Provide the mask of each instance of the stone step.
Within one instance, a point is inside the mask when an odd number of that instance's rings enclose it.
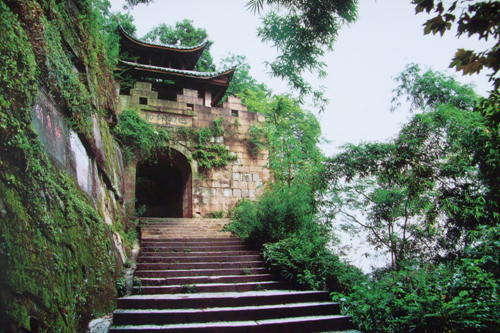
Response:
[[[192,277],[188,276],[175,277],[159,278],[141,278],[141,282],[143,286],[151,286],[174,285],[185,285],[217,283],[241,283],[252,282],[273,281],[273,274],[258,274],[256,275],[229,275],[207,276],[196,276]]]
[[[199,233],[212,233],[215,235],[212,237],[217,238],[220,233],[220,235],[231,234],[231,231],[223,231],[221,227],[211,226],[194,226],[190,227],[165,227],[161,228],[155,227],[141,228],[142,235],[153,234],[158,234],[177,233],[182,234],[180,238],[186,238],[184,236]],[[196,238],[194,235],[192,238]]]
[[[226,251],[206,252],[202,252],[194,251],[190,248],[185,248],[180,251],[166,251],[162,252],[158,251],[147,252],[141,251],[141,257],[160,257],[167,258],[190,257],[218,257],[223,255],[226,256],[245,256],[250,255],[255,256],[255,255],[259,256],[259,251]]]
[[[241,240],[233,237],[223,238],[204,238],[186,239],[182,238],[172,239],[149,239],[145,237],[141,239],[141,246],[161,245],[162,246],[183,246],[187,245],[196,246],[219,246],[242,245],[246,244]]]
[[[117,310],[113,315],[113,323],[116,325],[160,325],[186,323],[200,323],[236,321],[254,321],[270,319],[311,316],[319,316],[330,315],[334,313],[339,313],[340,309],[338,303],[326,302],[320,303],[297,303],[259,306],[227,307],[223,308],[156,310],[152,309],[144,310]]]
[[[225,292],[240,292],[278,289],[280,289],[280,283],[275,281],[263,281],[261,282],[229,283],[218,283],[196,284],[192,291],[190,288],[195,285],[171,285],[134,287],[133,289],[133,293],[146,295],[151,294],[178,294],[200,292],[204,293]]]
[[[145,232],[144,235],[149,238],[158,239],[187,238],[185,239],[200,238],[212,238],[215,236],[222,238],[225,237],[230,239],[233,235],[229,232],[216,232],[218,233],[212,232],[201,233],[203,232],[189,233],[180,232],[172,233],[168,232],[164,233],[149,233]]]
[[[183,263],[179,262],[167,263],[137,263],[137,270],[166,270],[170,269],[174,270],[199,269],[234,269],[238,268],[242,269],[251,268],[257,268],[262,267],[262,261],[249,261],[245,262],[226,262],[196,263]]]
[[[151,256],[139,256],[137,260],[138,263],[176,263],[174,262],[183,263],[209,263],[216,262],[220,263],[229,262],[237,262],[256,261],[261,260],[261,255],[249,255],[225,256],[220,254],[216,256],[181,256],[173,257]]]
[[[329,292],[304,292],[280,290],[281,284],[274,280],[268,269],[264,268],[262,258],[257,251],[247,251],[244,242],[228,233],[219,233],[220,221],[210,222],[201,220],[173,219],[142,219],[141,253],[137,260],[136,275],[142,283],[133,287],[133,295],[117,299],[117,309],[113,315],[114,325],[108,332],[321,332],[353,328],[349,317],[341,316],[339,305],[330,301]]]
[[[191,226],[169,226],[161,227],[157,226],[151,227],[142,227],[141,230],[143,233],[146,232],[171,232],[175,231],[176,232],[191,233],[199,231],[206,231],[217,232],[221,231],[222,227],[220,226],[200,226],[195,225]],[[226,232],[230,232],[228,231],[223,231]]]
[[[268,273],[268,269],[261,267],[257,268],[251,268],[243,269],[239,268],[233,269],[202,269],[180,270],[148,270],[136,271],[135,275],[140,278],[156,278],[177,277],[200,276],[235,275],[253,275],[264,274]]]
[[[141,230],[165,230],[163,229],[170,230],[175,230],[188,231],[200,229],[201,230],[205,229],[214,230],[222,230],[225,225],[221,224],[210,224],[202,225],[192,223],[194,224],[166,224],[144,225],[141,226]]]
[[[179,227],[186,226],[190,227],[195,226],[214,226],[223,227],[228,224],[226,222],[212,221],[184,221],[186,222],[180,221],[167,221],[165,222],[142,223],[139,225],[141,228],[160,227],[172,227],[170,226]]]
[[[276,332],[285,333],[298,332],[303,333],[333,331],[351,329],[352,325],[350,317],[338,315],[329,315],[327,316],[316,316],[289,318],[260,320],[256,321],[218,322],[204,323],[183,324],[161,325],[115,326],[108,331],[114,333],[137,332],[198,332],[237,333],[259,333]]]
[[[231,222],[231,218],[175,218],[169,217],[171,218],[159,217],[141,217],[140,219],[141,223],[146,223],[167,222],[199,222],[197,221],[206,222]]]
[[[191,227],[187,231],[185,227],[174,227],[158,228],[154,228],[142,228],[141,231],[143,235],[152,234],[177,233],[181,233],[185,235],[200,233],[209,233],[219,234],[231,233],[227,231],[222,231],[220,227]]]
[[[330,301],[329,293],[321,291],[299,291],[277,290],[269,290],[267,291],[236,292],[222,293],[206,293],[161,295],[135,295],[119,298],[117,300],[117,307],[121,309],[173,309],[194,308],[231,307],[261,305],[272,305],[290,303],[313,302],[326,302]]]
[[[162,253],[169,252],[184,252],[187,247],[193,252],[216,252],[237,251],[246,251],[246,245],[232,245],[210,246],[194,246],[186,247],[185,245],[181,246],[156,246],[143,246],[141,249],[141,253],[158,252]]]

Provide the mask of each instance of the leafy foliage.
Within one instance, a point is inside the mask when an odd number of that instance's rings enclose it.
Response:
[[[317,144],[321,141],[321,131],[318,121],[314,115],[301,109],[298,101],[288,96],[268,96],[264,90],[246,89],[239,95],[250,110],[264,113],[267,117],[264,126],[250,128],[249,149],[255,155],[264,144],[269,150],[269,168],[273,171],[274,182],[268,185],[265,194],[256,202],[246,200],[240,201],[233,212],[233,221],[227,228],[257,247],[263,249],[263,254],[269,266],[294,288],[322,290],[326,288],[344,292],[348,291],[350,281],[362,279],[363,275],[355,268],[342,262],[328,247],[335,242],[335,238],[330,231],[328,223],[317,218],[319,204],[317,195],[324,190],[324,182],[321,176],[324,157]]]
[[[266,259],[266,263],[276,270],[284,280],[289,282],[294,289],[324,290],[326,289],[344,293],[350,293],[352,285],[364,281],[364,276],[360,270],[348,264],[341,262],[338,256],[332,253],[328,248],[332,242],[331,234],[326,226],[315,223],[311,223],[289,237],[274,243],[264,243],[263,254]]]
[[[452,79],[443,79],[443,75],[428,71],[421,77],[417,67],[411,66],[397,79],[404,82],[397,91],[398,96],[403,92],[408,93],[414,107],[425,108],[425,112],[413,116],[409,123],[404,125],[397,137],[386,143],[363,143],[359,145],[348,144],[343,147],[344,151],[328,160],[328,177],[332,182],[332,193],[337,201],[337,208],[348,222],[346,226],[354,231],[361,227],[369,232],[369,241],[379,248],[383,248],[391,254],[393,266],[414,256],[427,259],[461,249],[464,236],[478,225],[487,222],[489,208],[484,199],[485,184],[481,182],[475,153],[484,144],[486,132],[479,114],[467,110],[472,109],[477,98],[471,89],[460,85]],[[439,104],[441,96],[450,96],[450,104]],[[457,91],[461,91],[462,100],[458,99]],[[365,223],[361,217],[367,218]]]
[[[196,46],[208,40],[208,35],[205,29],[201,28],[195,28],[193,25],[193,21],[185,19],[181,22],[176,23],[175,27],[170,26],[165,24],[161,24],[154,28],[143,37],[144,40],[152,42],[159,42],[164,44],[184,46]],[[216,70],[210,51],[210,47],[213,42],[209,41],[209,44],[207,45],[194,70],[204,72],[211,72]]]
[[[263,150],[268,148],[267,144],[266,133],[265,128],[260,126],[252,125],[248,133],[248,148],[252,156],[257,156]]]
[[[406,66],[405,70],[394,80],[400,84],[397,88],[393,90],[395,94],[392,100],[391,112],[395,110],[401,106],[399,99],[406,94],[407,101],[411,103],[410,111],[421,110],[431,110],[435,108],[440,104],[446,104],[465,111],[472,111],[479,101],[479,97],[475,92],[472,85],[464,85],[460,84],[452,77],[447,76],[443,73],[427,70],[422,74],[419,66],[413,63]]]
[[[140,158],[145,160],[150,159],[155,160],[157,152],[168,147],[170,140],[170,134],[164,130],[156,129],[145,120],[134,110],[124,110],[119,117],[119,124],[115,129],[115,136],[120,143],[122,143],[124,163],[127,164],[131,161]]]
[[[260,247],[263,243],[276,242],[282,240],[290,236],[297,231],[312,223],[315,211],[313,202],[314,198],[309,191],[308,187],[297,182],[290,187],[283,187],[268,191],[262,196],[258,202],[243,200],[239,203],[234,212],[234,218],[237,222],[230,227],[230,230],[235,232],[252,243]]]
[[[316,117],[312,113],[302,110],[299,106],[298,102],[286,96],[275,96],[270,102],[271,107],[270,112],[266,114],[266,133],[269,143],[269,149],[270,159],[269,166],[273,173],[277,183],[283,183],[290,186],[292,181],[307,182],[312,185],[312,189],[320,189],[322,182],[318,180],[317,176],[322,168],[323,154],[317,145],[321,140],[321,132],[320,125]]]
[[[490,97],[486,99],[482,99],[475,111],[482,116],[486,130],[485,131],[486,138],[483,145],[476,150],[476,158],[479,164],[480,173],[483,180],[488,186],[485,198],[487,205],[491,207],[489,219],[491,220],[491,223],[497,223],[500,219],[500,205],[497,204],[500,202],[500,93],[497,91],[491,93]]]
[[[89,147],[94,148],[95,142],[91,130],[91,116],[110,110],[113,101],[112,78],[100,30],[100,14],[91,1],[82,0],[71,4],[54,1],[0,1],[2,40],[0,44],[0,60],[3,64],[0,79],[0,305],[0,326],[2,331],[15,332],[27,331],[48,332],[58,331],[72,332],[83,331],[93,313],[107,313],[111,311],[116,293],[115,284],[117,266],[110,231],[87,194],[82,191],[72,176],[54,167],[54,163],[45,153],[32,124],[33,110],[37,96],[42,89],[65,112],[64,119]],[[113,145],[102,122],[96,122],[102,131],[102,143],[108,147]],[[100,161],[100,167],[107,169],[109,161]]]
[[[476,52],[472,50],[459,49],[452,60],[450,67],[467,74],[479,73],[485,67],[491,69],[490,79],[493,83],[496,90],[500,87],[500,79],[497,74],[500,69],[500,60],[498,56],[498,50],[500,46],[500,3],[496,1],[478,1],[471,2],[464,0],[454,1],[450,4],[440,0],[413,0],[412,2],[416,7],[416,14],[425,11],[428,13],[434,12],[436,16],[428,20],[424,25],[424,34],[439,33],[443,35],[446,31],[451,29],[452,24],[456,22],[457,26],[457,38],[465,34],[469,37],[476,35],[480,39],[485,39],[492,38],[497,41],[495,45],[483,52]]]
[[[121,25],[125,31],[131,35],[135,35],[136,29],[135,25],[133,24],[134,18],[128,13],[124,13],[126,14],[118,12],[114,13],[109,13],[103,17],[102,29],[103,35],[105,39],[105,45],[107,49],[108,57],[110,61],[110,67],[115,68],[118,62],[119,57],[124,55],[119,55],[119,46],[120,36],[118,30],[119,25]],[[123,59],[126,60],[131,60],[129,59]]]
[[[226,130],[224,124],[224,119],[221,118],[213,121],[211,127],[198,129],[192,128],[179,128],[176,133],[178,139],[192,142],[191,149],[193,158],[197,161],[201,171],[205,171],[214,168],[224,167],[233,161],[237,160],[237,155],[231,152],[227,146],[223,142],[226,135]]]
[[[346,145],[343,152],[329,159],[327,176],[334,184],[332,192],[339,206],[333,208],[345,216],[348,227],[359,226],[368,232],[368,240],[373,244],[388,251],[393,259],[390,267],[376,271],[368,283],[354,286],[349,296],[335,294],[334,299],[345,301],[344,308],[363,331],[371,332],[497,332],[500,321],[498,314],[499,266],[497,251],[499,246],[496,182],[495,170],[498,147],[491,146],[497,136],[496,121],[499,107],[492,98],[480,99],[469,86],[462,86],[453,79],[429,70],[422,74],[417,65],[410,65],[396,79],[400,84],[395,91],[394,103],[405,94],[413,109],[422,112],[413,116],[396,137],[385,143],[363,143],[359,145]]]
[[[263,128],[255,127],[251,128],[249,139],[249,148],[253,154],[257,153],[266,140],[270,156],[269,161],[269,167],[273,172],[276,183],[280,186],[284,184],[290,186],[293,180],[307,182],[317,185],[318,190],[322,183],[316,176],[320,174],[324,157],[318,145],[321,141],[321,129],[318,120],[312,113],[302,109],[298,100],[286,95],[279,95],[267,96],[267,93],[261,90],[247,90],[239,95],[242,99],[243,103],[248,106],[249,110],[263,113],[266,117],[266,122]]]
[[[366,332],[469,332],[496,332],[500,321],[498,297],[499,288],[498,279],[494,279],[493,275],[480,267],[481,259],[464,259],[446,264],[417,266],[409,265],[398,271],[389,270],[378,273],[376,277],[370,283],[353,286],[353,292],[348,296],[334,294],[334,300],[344,300],[344,311],[348,312],[360,329]]]
[[[299,92],[300,100],[306,95],[312,95],[317,105],[323,110],[328,102],[321,90],[314,91],[310,84],[305,81],[302,75],[306,72],[317,73],[319,78],[326,77],[325,63],[319,60],[325,53],[325,49],[331,51],[339,30],[343,24],[355,22],[356,16],[356,7],[357,1],[351,0],[306,1],[284,0],[251,0],[246,5],[255,12],[260,12],[264,4],[276,9],[266,14],[263,19],[263,27],[258,29],[258,36],[265,42],[271,42],[277,48],[279,55],[274,61],[266,63],[270,70],[271,75],[288,81],[290,87]]]
[[[225,58],[221,59],[220,64],[221,68],[229,68],[236,67],[231,83],[229,87],[226,92],[226,96],[231,95],[237,96],[237,95],[245,93],[249,91],[258,91],[267,92],[268,88],[262,83],[258,83],[257,80],[250,75],[250,66],[247,61],[245,56],[232,54],[228,54]],[[223,100],[226,98],[224,96]]]
[[[496,1],[486,1],[468,2],[464,0],[456,1],[448,4],[440,0],[415,0],[411,2],[416,6],[416,13],[425,11],[429,13],[433,12],[437,15],[425,23],[424,33],[444,34],[456,21],[457,27],[457,36],[467,35],[469,37],[474,36],[486,40],[492,38],[497,42],[492,47],[481,52],[471,50],[459,49],[452,61],[450,66],[462,71],[464,75],[478,73],[485,67],[493,71],[489,75],[495,89],[488,99],[482,100],[475,110],[483,116],[489,137],[481,149],[477,151],[476,156],[479,162],[481,174],[484,180],[489,186],[488,193],[486,199],[493,212],[491,218],[497,222],[500,215],[500,207],[497,203],[500,198],[500,183],[497,176],[500,169],[497,162],[500,155],[498,136],[499,116],[500,112],[498,101],[499,100],[497,91],[500,86],[500,79],[497,74],[500,68],[500,61],[498,55],[498,51],[500,44],[500,3]]]

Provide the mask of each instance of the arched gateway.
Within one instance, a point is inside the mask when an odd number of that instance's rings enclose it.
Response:
[[[193,70],[207,43],[192,47],[183,47],[143,42],[121,30],[120,52],[135,61],[121,61],[119,65],[124,72],[123,77],[127,76],[135,81],[133,87],[121,85],[118,112],[128,109],[136,110],[145,120],[156,127],[166,129],[171,135],[170,149],[158,154],[158,161],[152,163],[144,161],[134,162],[127,166],[125,172],[125,189],[126,199],[130,208],[146,207],[145,216],[156,217],[209,217],[212,212],[229,211],[240,198],[254,198],[263,190],[263,186],[269,178],[269,171],[266,167],[268,152],[264,150],[252,155],[247,146],[251,126],[259,126],[265,119],[262,114],[247,111],[240,99],[232,96],[222,102],[236,68],[214,73],[200,73]],[[218,135],[205,143],[184,140],[179,129],[183,127],[195,130],[207,129],[222,121],[230,130],[231,136]],[[204,170],[199,170],[197,165],[203,145],[228,151],[232,155],[231,162],[220,166],[208,167],[200,162]],[[202,153],[210,154],[209,148]]]
[[[158,155],[157,160],[153,162],[149,161],[142,161],[137,164],[136,177],[136,203],[138,207],[146,207],[143,216],[148,217],[173,217],[192,218],[192,173],[191,166],[187,158],[177,150],[173,149],[168,149]]]

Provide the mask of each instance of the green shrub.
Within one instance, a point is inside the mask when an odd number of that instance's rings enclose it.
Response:
[[[182,292],[185,293],[192,294],[197,292],[196,287],[196,285],[192,285],[186,284],[182,286]]]
[[[340,258],[327,249],[330,239],[318,225],[311,223],[311,224],[287,238],[275,243],[268,243],[264,245],[263,254],[267,264],[271,266],[282,278],[290,283],[293,288],[301,289],[324,290],[328,289],[334,291],[349,292],[353,283],[358,283],[364,279],[363,273],[355,267],[340,261]]]
[[[136,276],[134,276],[133,279],[133,286],[137,287],[136,288],[136,293],[141,294],[142,294],[143,286],[142,281]]]
[[[481,269],[481,263],[477,260],[464,259],[449,265],[428,265],[420,267],[407,266],[399,271],[390,270],[377,272],[369,283],[353,286],[353,292],[348,296],[334,294],[334,300],[344,299],[343,309],[353,317],[354,322],[362,330],[368,332],[491,332],[498,332],[500,317],[500,306],[498,296],[499,286],[498,281],[493,278],[492,274]]]
[[[275,187],[271,190],[268,190],[258,202],[253,202],[249,200],[244,200],[240,201],[234,211],[233,222],[225,228],[235,233],[260,248],[264,243],[275,242],[285,239],[300,230],[306,225],[312,225],[315,213],[314,201],[307,185],[296,183],[290,186],[282,187]]]
[[[224,218],[224,217],[226,214],[227,213],[223,210],[219,211],[214,211],[210,213],[210,217],[215,219],[219,219]]]
[[[131,268],[133,264],[131,260],[129,259],[127,259],[124,263],[124,268]]]
[[[234,211],[233,222],[227,226],[226,230],[232,231],[255,247],[262,248],[266,263],[279,275],[294,288],[320,290],[328,289],[345,292],[349,292],[352,281],[359,281],[364,277],[360,270],[341,262],[339,258],[327,248],[334,240],[328,228],[315,221],[315,202],[310,188],[302,183],[296,182],[290,186],[280,187],[275,187],[267,191],[258,203],[248,200],[240,201]]]
[[[125,296],[126,292],[126,279],[122,276],[117,279],[116,284],[117,295],[118,297],[122,297]]]

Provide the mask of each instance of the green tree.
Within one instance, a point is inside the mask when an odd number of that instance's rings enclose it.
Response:
[[[263,27],[258,29],[258,35],[263,41],[272,43],[277,49],[279,54],[273,62],[266,62],[270,70],[271,75],[286,80],[291,88],[299,92],[299,98],[308,95],[312,95],[317,105],[323,109],[327,101],[322,90],[313,90],[312,86],[303,79],[303,74],[307,72],[316,73],[319,78],[326,77],[325,63],[319,60],[325,53],[325,49],[331,52],[341,26],[354,22],[357,14],[357,0],[329,0],[325,1],[311,0],[307,1],[287,0],[250,0],[247,5],[253,12],[260,12],[266,4],[272,10],[263,17]]]
[[[348,227],[359,226],[367,231],[370,243],[389,252],[393,260],[390,267],[377,270],[372,274],[368,283],[355,285],[349,295],[335,295],[335,300],[344,300],[343,307],[362,331],[373,332],[497,332],[500,324],[499,307],[500,274],[498,255],[500,229],[492,217],[497,207],[488,197],[491,190],[489,180],[481,171],[482,153],[492,140],[486,117],[477,112],[478,104],[492,101],[477,96],[471,87],[457,83],[454,79],[430,70],[423,73],[417,65],[410,65],[396,79],[400,84],[394,91],[393,108],[398,107],[398,100],[405,95],[412,111],[418,111],[394,138],[385,143],[363,143],[359,145],[346,145],[341,153],[329,159],[327,176],[334,184],[332,193],[337,201],[336,209],[343,215]]]
[[[165,24],[161,24],[154,28],[143,37],[144,40],[152,42],[157,42],[165,44],[183,46],[196,46],[208,40],[208,36],[206,29],[193,27],[193,21],[185,19],[181,22],[176,23],[175,27],[170,26]],[[208,44],[194,69],[195,70],[203,72],[211,72],[216,70],[210,51],[210,47],[213,42],[208,41]]]
[[[316,182],[316,178],[321,168],[324,157],[322,152],[318,146],[321,140],[321,130],[319,122],[312,113],[302,110],[298,101],[286,96],[274,96],[270,102],[270,111],[266,115],[266,132],[269,143],[270,162],[269,166],[272,171],[276,181],[290,186],[293,181],[308,182],[312,185],[311,189],[317,188],[320,183]]]
[[[252,105],[252,109],[266,114],[266,121],[263,127],[255,127],[251,129],[251,134],[258,136],[262,144],[269,152],[268,168],[273,172],[273,183],[267,184],[268,192],[257,204],[249,203],[238,210],[242,227],[246,232],[240,233],[244,237],[248,237],[252,232],[246,228],[260,223],[243,222],[244,220],[265,221],[267,231],[259,227],[258,236],[251,236],[261,243],[269,241],[275,242],[283,239],[300,230],[304,224],[313,222],[318,206],[316,193],[324,189],[324,182],[320,180],[323,166],[324,156],[317,144],[321,141],[321,130],[317,118],[311,113],[302,109],[298,101],[288,96],[273,96],[269,97],[261,95],[262,91],[254,91],[248,90],[243,96],[244,102]]]
[[[264,126],[258,133],[266,138],[269,152],[269,167],[274,176],[276,186],[290,186],[294,181],[310,183],[313,188],[319,189],[322,182],[318,182],[316,178],[323,166],[324,156],[318,145],[322,141],[320,124],[315,115],[308,111],[302,109],[299,101],[288,95],[274,95],[270,96],[263,90],[253,90],[249,89],[237,95],[242,97],[242,102],[248,106],[250,111],[260,112],[266,115],[266,121]]]
[[[266,121],[263,127],[253,127],[250,135],[260,136],[269,152],[269,168],[273,174],[273,182],[268,184],[264,195],[256,202],[245,200],[240,202],[234,211],[233,223],[228,228],[248,241],[262,249],[266,261],[284,280],[289,282],[291,288],[322,290],[326,288],[345,292],[349,290],[351,281],[364,278],[359,270],[341,261],[338,256],[331,251],[329,247],[338,241],[331,231],[330,224],[319,218],[321,204],[320,195],[326,188],[322,175],[324,156],[318,145],[321,140],[321,131],[318,119],[311,113],[302,109],[298,100],[286,95],[278,95],[268,96],[265,91],[247,89],[239,94],[252,111],[263,112],[266,116]]]
[[[368,240],[378,248],[382,248],[390,253],[393,267],[397,269],[400,263],[410,258],[432,258],[439,254],[460,251],[467,243],[467,232],[488,221],[490,207],[485,202],[484,197],[487,187],[481,179],[475,153],[484,144],[486,132],[480,114],[471,111],[479,99],[470,87],[461,85],[453,79],[429,70],[421,75],[418,66],[412,65],[396,79],[402,84],[395,91],[395,102],[401,95],[407,95],[414,109],[421,109],[421,113],[414,115],[395,138],[385,143],[363,143],[359,145],[348,144],[342,147],[343,151],[329,159],[327,176],[332,183],[332,193],[336,199],[336,208],[347,222],[346,226],[354,231],[360,228],[368,230]]]
[[[459,0],[448,3],[441,0],[413,0],[412,2],[416,7],[416,14],[425,11],[428,13],[434,12],[436,16],[428,20],[424,25],[424,33],[427,34],[433,33],[443,35],[446,31],[451,29],[453,23],[457,23],[457,38],[465,34],[469,37],[474,36],[484,40],[495,39],[496,41],[495,45],[482,52],[478,52],[471,50],[459,49],[452,60],[450,67],[467,74],[479,73],[485,67],[491,70],[490,79],[494,84],[495,89],[500,88],[500,80],[497,76],[500,66],[500,59],[498,55],[498,51],[500,47],[500,3],[497,1],[475,1]]]
[[[495,89],[488,99],[483,99],[474,111],[483,115],[489,138],[482,148],[477,151],[477,156],[480,166],[480,170],[483,178],[489,185],[488,193],[486,199],[491,207],[495,207],[491,216],[492,221],[497,221],[500,217],[500,175],[500,110],[499,105],[500,97],[498,91],[500,87],[500,79],[498,75],[500,64],[499,50],[500,46],[500,1],[473,1],[459,0],[448,3],[441,0],[413,0],[412,2],[416,7],[416,14],[424,11],[428,13],[432,12],[436,15],[424,24],[424,34],[444,34],[455,23],[457,27],[457,37],[465,35],[469,37],[476,36],[480,39],[488,40],[493,38],[495,45],[479,52],[472,50],[459,49],[452,60],[450,67],[469,75],[479,72],[485,68],[491,71],[489,75]]]
[[[486,129],[486,139],[483,145],[477,149],[476,154],[480,169],[482,179],[488,186],[487,192],[485,199],[491,208],[489,217],[492,224],[498,224],[500,221],[500,190],[500,93],[494,90],[488,98],[481,100],[475,111],[482,116]]]
[[[220,60],[220,68],[229,68],[236,67],[231,83],[225,95],[232,95],[236,96],[244,93],[248,91],[261,91],[265,92],[269,90],[264,83],[258,83],[258,81],[250,75],[250,70],[251,68],[247,61],[246,56],[242,55],[229,54]]]
[[[118,26],[121,25],[125,31],[131,35],[135,35],[136,29],[135,25],[133,23],[134,19],[133,16],[128,13],[123,14],[119,12],[110,13],[106,11],[106,15],[103,18],[102,30],[104,37],[108,55],[110,62],[111,67],[115,68],[118,62],[120,56],[119,51],[119,44],[120,38],[118,30]]]

